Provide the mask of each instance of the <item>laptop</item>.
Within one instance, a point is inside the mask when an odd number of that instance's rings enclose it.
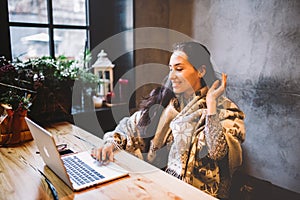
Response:
[[[120,178],[128,175],[128,171],[127,171],[113,162],[109,162],[108,164],[104,165],[100,165],[98,161],[93,158],[88,151],[76,153],[68,154],[64,156],[61,156],[58,150],[54,139],[51,133],[34,122],[26,117],[25,119],[31,133],[37,145],[41,155],[46,165],[61,179],[74,191],[78,191],[106,182]]]

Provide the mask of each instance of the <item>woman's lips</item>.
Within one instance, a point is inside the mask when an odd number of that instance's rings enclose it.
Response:
[[[174,88],[178,88],[180,84],[180,82],[172,82],[172,87]]]

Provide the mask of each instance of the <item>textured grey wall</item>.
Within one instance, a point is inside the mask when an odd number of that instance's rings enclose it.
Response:
[[[300,27],[300,0],[294,0],[167,0],[163,1],[159,0],[136,0],[135,5],[135,27],[155,26],[173,29],[188,35],[204,44],[210,49],[215,65],[216,71],[228,73],[228,86],[226,95],[237,103],[246,114],[246,125],[247,131],[246,140],[243,145],[244,153],[243,170],[247,173],[293,191],[300,192],[300,134]],[[139,65],[151,62],[167,63],[166,55],[158,55],[162,52],[137,52],[136,61]],[[149,60],[149,53],[154,53],[152,57],[156,57]]]
[[[237,1],[211,0],[205,1],[194,1],[193,34],[194,38],[207,45],[211,52],[216,65],[216,71],[228,73],[228,82],[227,96],[234,100],[246,114],[246,122],[247,134],[245,143],[243,144],[244,154],[243,170],[249,174],[272,182],[272,183],[300,193],[300,86],[300,0],[273,0],[263,1],[241,0]]]

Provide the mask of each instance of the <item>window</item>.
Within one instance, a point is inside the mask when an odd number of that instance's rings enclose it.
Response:
[[[13,59],[18,58],[22,60],[34,57],[47,56],[55,57],[60,55],[64,55],[71,58],[77,57],[83,54],[88,44],[88,30],[89,32],[87,7],[88,0],[7,0],[8,14],[8,23],[10,35],[10,40],[11,56]]]

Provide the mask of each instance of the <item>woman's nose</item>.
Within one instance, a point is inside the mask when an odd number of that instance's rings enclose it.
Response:
[[[170,70],[169,75],[169,79],[174,79],[176,77],[176,73],[175,70]]]

